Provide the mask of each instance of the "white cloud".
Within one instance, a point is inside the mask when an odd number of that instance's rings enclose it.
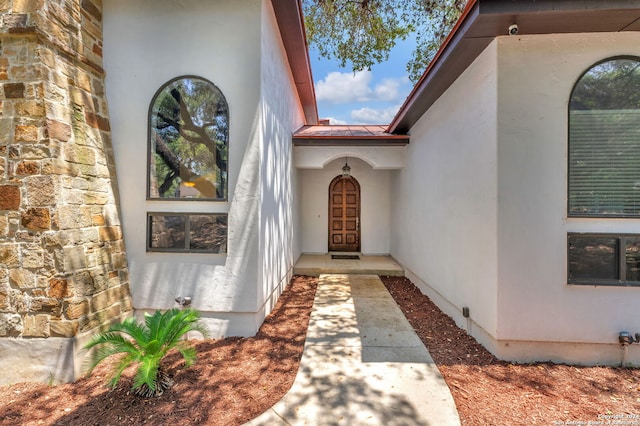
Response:
[[[327,118],[329,121],[330,125],[346,125],[348,124],[347,121],[342,120],[334,118],[335,117],[329,117]]]
[[[386,101],[393,102],[399,100],[400,96],[401,96],[400,89],[402,86],[409,83],[409,80],[407,76],[399,78],[387,78],[383,79],[381,83],[377,85],[374,90],[376,96],[376,100]]]
[[[402,95],[400,90],[410,82],[406,76],[398,78],[386,78],[380,83],[373,88],[371,86],[373,78],[373,74],[369,71],[362,71],[353,73],[330,72],[325,79],[318,81],[315,88],[316,92],[316,97],[318,101],[325,101],[336,104],[377,101],[396,102]]]
[[[326,78],[316,83],[316,97],[318,101],[327,101],[333,103],[339,103],[360,102],[368,100],[372,91],[369,85],[372,79],[372,75],[370,71],[360,71],[362,72],[350,73],[330,72]]]
[[[358,124],[389,124],[397,113],[401,105],[396,105],[391,107],[380,109],[376,109],[365,107],[351,112],[351,118]]]

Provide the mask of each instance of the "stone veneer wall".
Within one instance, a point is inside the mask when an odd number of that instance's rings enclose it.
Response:
[[[132,311],[125,251],[119,219],[117,190],[102,66],[102,0],[0,0],[0,358],[3,368],[0,383],[21,380],[74,380],[79,374],[82,354],[78,347],[87,336],[109,321],[124,317]]]

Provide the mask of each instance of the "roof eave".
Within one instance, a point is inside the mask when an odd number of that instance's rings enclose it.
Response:
[[[271,0],[278,25],[298,95],[305,116],[305,124],[314,125],[318,123],[318,113],[314,87],[304,25],[301,0]]]
[[[520,24],[520,33],[534,34],[593,32],[612,31],[640,31],[640,0],[615,0],[603,1],[567,0],[563,1],[541,0],[514,0],[507,2],[500,0],[470,0],[457,23],[388,127],[386,132],[396,134],[408,132],[415,123],[497,36],[506,35],[510,24],[516,23]]]

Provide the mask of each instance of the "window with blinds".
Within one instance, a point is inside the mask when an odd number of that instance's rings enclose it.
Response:
[[[587,71],[577,83],[571,97],[569,112],[569,155],[568,216],[596,217],[640,217],[640,58],[616,58],[598,64]]]

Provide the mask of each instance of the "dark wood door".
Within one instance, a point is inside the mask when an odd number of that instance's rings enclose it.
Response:
[[[356,252],[360,251],[360,186],[356,179],[351,176],[337,176],[331,183],[329,189],[329,251],[351,251]]]

